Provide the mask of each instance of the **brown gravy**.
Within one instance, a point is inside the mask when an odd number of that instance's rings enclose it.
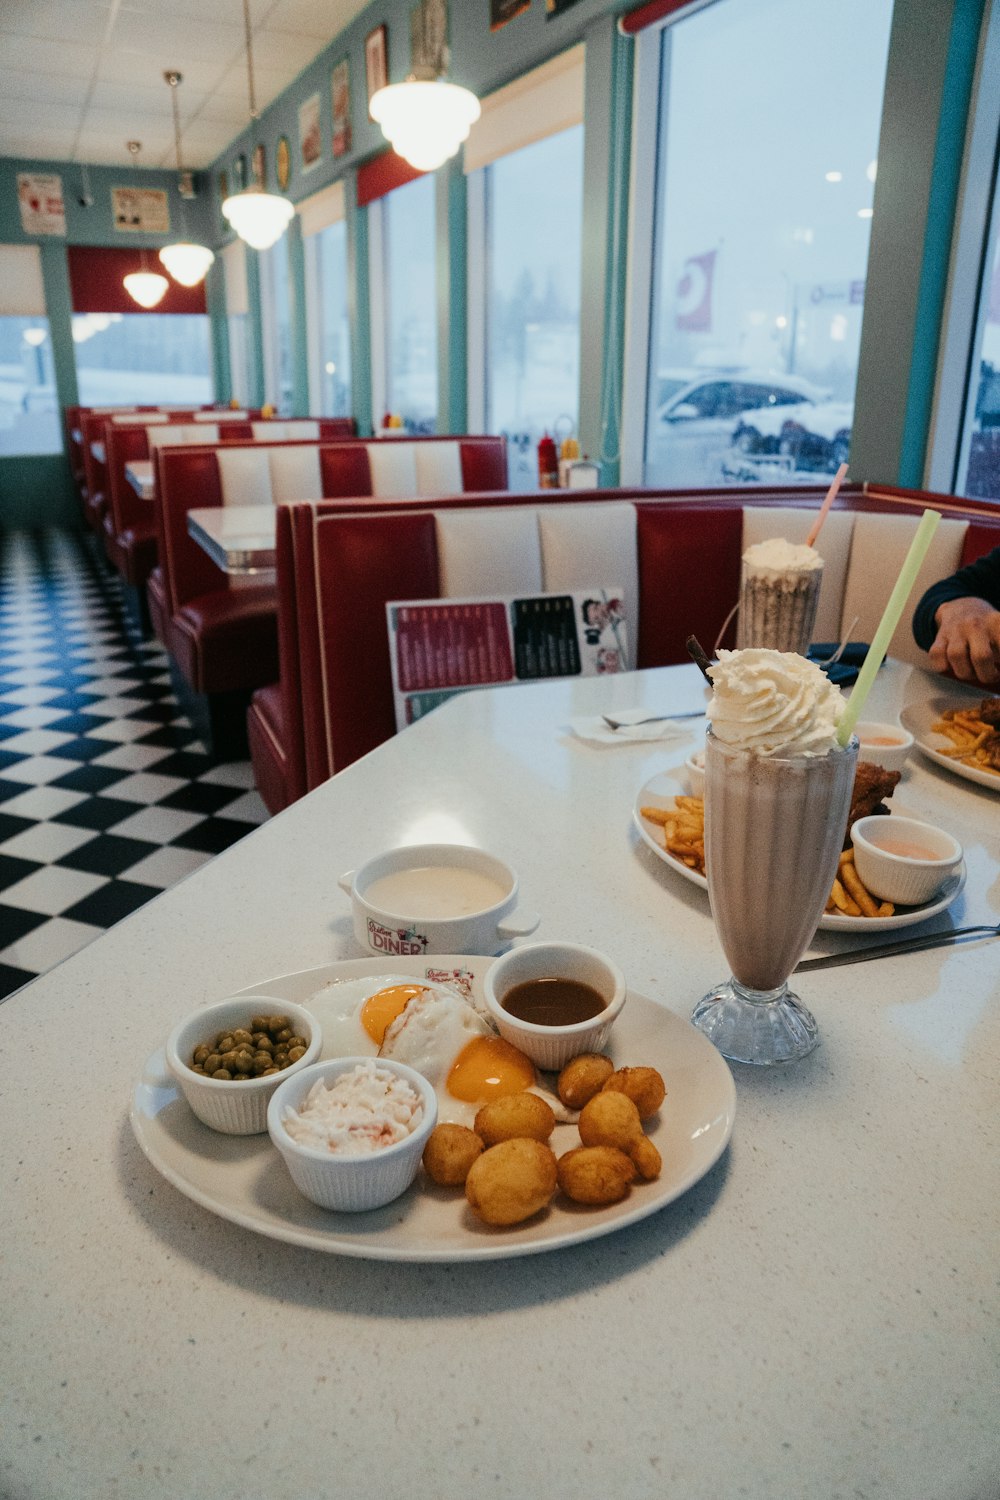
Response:
[[[575,980],[553,977],[527,981],[514,986],[502,999],[502,1008],[517,1018],[531,1024],[550,1026],[565,1026],[574,1025],[597,1016],[605,1009],[605,1001],[598,991],[591,986]]]

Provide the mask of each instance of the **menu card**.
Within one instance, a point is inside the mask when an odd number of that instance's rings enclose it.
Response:
[[[614,585],[573,592],[490,598],[443,599],[388,602],[386,608],[397,728],[403,728],[458,693],[474,688],[563,676],[592,676],[623,671],[628,667],[622,589]]]

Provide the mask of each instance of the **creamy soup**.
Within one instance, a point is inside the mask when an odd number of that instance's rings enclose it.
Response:
[[[425,918],[444,919],[472,914],[497,905],[509,895],[510,887],[493,877],[479,871],[455,866],[429,866],[403,869],[381,877],[368,886],[362,895],[369,904],[384,912],[412,919]]]

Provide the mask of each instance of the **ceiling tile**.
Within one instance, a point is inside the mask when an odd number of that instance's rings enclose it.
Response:
[[[9,131],[5,128],[3,134],[3,153],[12,157],[35,158],[47,161],[65,162],[71,154],[75,131],[53,131],[45,127],[36,128],[29,127],[21,130]]]
[[[0,97],[31,101],[37,104],[59,103],[81,105],[87,97],[88,80],[56,77],[7,68],[0,68]]]
[[[0,6],[0,35],[15,35],[54,40],[64,43],[99,43],[103,36],[110,6],[97,0],[73,0],[73,4],[60,0],[31,0],[30,4]]]
[[[19,36],[6,37],[3,44],[3,59],[5,67],[30,71],[36,75],[65,76],[90,79],[98,56],[98,46],[80,45],[69,48],[55,41]]]
[[[131,50],[146,55],[155,55],[160,61],[160,68],[177,67],[183,72],[182,55],[199,55],[210,58],[229,58],[242,49],[244,32],[235,16],[232,24],[218,24],[204,17],[215,13],[209,8],[203,7],[200,19],[189,15],[181,23],[167,12],[143,13],[124,11],[119,13],[111,39],[113,48]]]

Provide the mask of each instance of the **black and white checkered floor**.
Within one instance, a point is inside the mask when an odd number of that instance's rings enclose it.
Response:
[[[248,762],[212,764],[172,692],[165,654],[158,642],[144,640],[126,621],[117,579],[96,571],[81,540],[69,533],[13,533],[0,538],[0,996],[6,995],[82,947],[101,932],[238,840],[267,817]]]

